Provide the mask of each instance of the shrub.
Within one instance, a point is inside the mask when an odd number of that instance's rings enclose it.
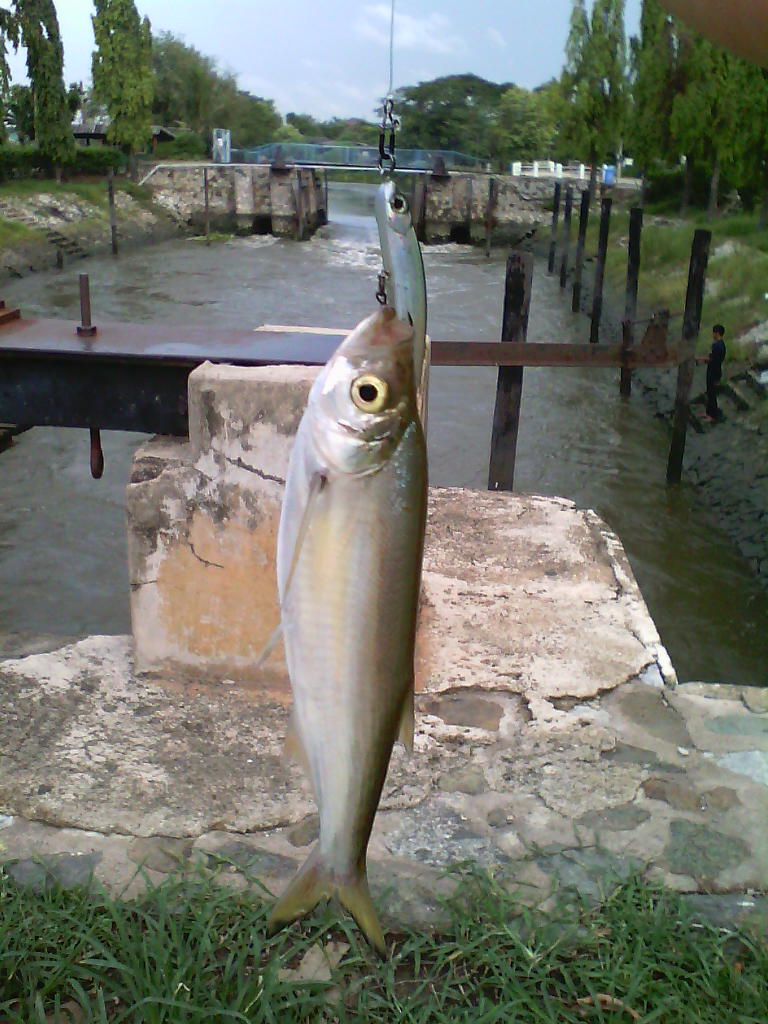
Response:
[[[159,159],[175,158],[197,159],[206,157],[208,152],[206,142],[196,131],[185,131],[179,133],[173,141],[159,143],[155,149],[154,156]]]
[[[65,172],[70,175],[76,174],[91,175],[105,175],[109,169],[117,170],[121,165],[124,158],[119,149],[109,146],[91,146],[89,147],[76,147],[68,156],[63,165]]]
[[[42,157],[38,148],[33,145],[8,145],[0,145],[0,181],[32,177],[36,174],[51,176],[53,169],[50,160]],[[74,147],[61,164],[62,170],[68,175],[105,175],[110,167],[116,169],[121,165],[123,158],[119,150],[108,146]]]

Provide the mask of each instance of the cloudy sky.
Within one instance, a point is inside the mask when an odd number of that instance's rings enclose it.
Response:
[[[390,0],[186,0],[136,0],[140,14],[149,16],[154,32],[170,31],[217,61],[221,67],[237,74],[241,88],[273,101],[283,115],[291,111],[309,113],[319,118],[354,116],[373,119],[377,101],[388,89]],[[511,81],[530,88],[560,73],[572,0],[395,0],[394,87],[410,85],[444,75],[470,72],[493,81]],[[91,0],[55,0],[64,44],[66,81],[88,81],[93,40],[90,18],[93,8]],[[640,0],[626,0],[626,33],[637,32]],[[24,55],[11,56],[13,79],[24,80]]]

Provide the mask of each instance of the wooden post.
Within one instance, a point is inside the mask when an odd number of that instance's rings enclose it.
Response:
[[[581,300],[582,280],[585,245],[589,214],[590,200],[589,190],[582,190],[581,194],[578,235],[574,271],[574,278],[572,298],[572,312],[579,312],[581,307]]]
[[[118,256],[118,248],[116,214],[114,192],[114,172],[113,168],[109,168],[107,178],[107,184],[109,215],[111,238],[111,251],[113,256]]]
[[[602,198],[601,203],[601,217],[599,231],[598,254],[595,273],[591,328],[590,333],[590,343],[597,343],[599,339],[599,330],[602,311],[602,297],[606,256],[607,250],[612,202],[612,198]]]
[[[635,206],[630,212],[625,307],[623,342],[626,348],[630,347],[634,342],[633,325],[636,316],[641,247],[641,238],[643,218],[643,209]],[[629,368],[622,368],[620,375],[620,394],[624,397],[631,396],[632,372]]]
[[[675,402],[672,439],[669,453],[666,478],[667,483],[680,483],[682,464],[685,447],[691,385],[693,380],[695,348],[700,325],[711,232],[698,228],[694,234],[692,246],[685,306]]]
[[[573,194],[573,190],[570,185],[566,188],[563,224],[562,251],[562,257],[560,271],[560,287],[565,288],[567,280],[572,212]]]
[[[518,366],[500,366],[498,376],[492,431],[488,483],[488,490],[513,490],[513,484],[523,379],[523,368]],[[526,337],[531,294],[533,267],[533,257],[531,253],[512,250],[507,259],[505,281],[505,293],[501,340],[524,342]]]
[[[204,197],[204,232],[206,240],[206,244],[210,246],[210,227],[209,204],[209,191],[208,168],[204,166],[203,173]]]
[[[491,177],[489,183],[488,199],[485,214],[485,255],[488,259],[491,253],[492,233],[498,199],[498,192],[499,184],[498,179]]]
[[[560,182],[556,182],[554,188],[553,206],[548,264],[548,273],[553,273],[555,264],[558,222],[562,187]]]

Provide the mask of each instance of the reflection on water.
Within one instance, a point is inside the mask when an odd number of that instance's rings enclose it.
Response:
[[[638,395],[628,402],[618,396],[617,371],[572,369],[526,369],[515,486],[526,492],[565,495],[583,507],[593,507],[618,532],[681,679],[768,684],[768,600],[729,541],[718,531],[688,485],[667,489],[664,478],[669,437],[666,429],[649,414]],[[78,317],[77,272],[90,272],[94,321],[113,319],[210,325],[212,347],[218,326],[241,327],[263,322],[348,327],[375,309],[376,276],[380,266],[370,187],[357,185],[331,189],[331,222],[308,244],[257,236],[207,247],[195,241],[176,241],[114,259],[96,258],[7,285],[4,296],[30,314]],[[0,628],[68,634],[129,631],[122,495],[137,435],[110,433],[103,436],[107,469],[101,482],[90,480],[87,431],[37,429],[22,436],[14,448],[0,456]],[[495,392],[496,370],[436,367],[432,373],[429,418],[430,475],[433,484],[485,488],[490,427]],[[498,340],[503,297],[504,252],[497,252],[487,261],[481,251],[447,244],[425,250],[430,335],[438,340]],[[584,318],[574,318],[557,285],[539,266],[535,279],[528,338],[534,340],[569,340],[584,336]]]

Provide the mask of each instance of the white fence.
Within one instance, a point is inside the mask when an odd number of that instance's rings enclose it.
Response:
[[[549,177],[560,179],[564,177],[586,180],[590,175],[590,166],[582,163],[574,162],[563,164],[548,160],[537,160],[529,163],[517,161],[510,164],[510,173],[514,176]],[[614,165],[604,165],[597,169],[597,181],[611,180],[617,174]]]

